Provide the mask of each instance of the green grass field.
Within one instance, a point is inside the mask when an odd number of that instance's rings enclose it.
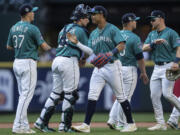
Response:
[[[180,130],[176,131],[169,128],[168,129],[167,131],[147,131],[147,129],[145,128],[137,128],[139,129],[135,132],[131,133],[120,133],[119,131],[111,130],[108,128],[91,128],[91,135],[117,135],[121,134],[128,135],[180,135]],[[137,122],[155,122],[153,113],[133,113],[134,120]],[[92,122],[106,122],[108,119],[108,113],[95,113],[95,115],[93,117]],[[0,114],[0,123],[12,123],[14,119],[15,115],[13,114]],[[51,133],[43,133],[37,130],[35,131],[37,131],[36,135],[44,135],[48,134],[57,135],[61,134],[62,135],[70,135],[68,134],[77,135],[87,135],[87,133],[57,133],[59,132]],[[75,112],[73,119],[73,122],[82,122],[84,118],[84,113],[81,113]],[[4,129],[0,128],[0,135],[12,135],[11,128]],[[40,114],[29,114],[28,116],[29,122],[35,122],[35,121],[39,115]],[[59,122],[60,120],[60,116],[57,112],[56,114],[54,114],[50,122]],[[164,116],[165,116],[165,120],[167,120],[169,116],[169,113],[165,113]]]

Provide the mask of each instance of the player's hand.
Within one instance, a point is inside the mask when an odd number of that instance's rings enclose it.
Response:
[[[70,40],[72,43],[77,44],[78,42],[77,38],[75,34],[67,33],[66,35],[69,41]]]
[[[149,80],[149,79],[146,73],[141,73],[140,75],[140,79],[142,79],[144,84],[148,84]]]
[[[86,63],[86,59],[81,59],[79,62],[79,67],[84,67]]]
[[[173,71],[177,71],[179,68],[179,64],[177,63],[173,63],[173,66],[172,64],[171,68]]]
[[[161,44],[167,42],[165,39],[158,39],[153,42],[156,44]]]

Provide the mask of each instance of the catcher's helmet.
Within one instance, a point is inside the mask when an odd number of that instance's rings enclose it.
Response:
[[[70,18],[71,20],[76,21],[82,18],[88,17],[89,13],[89,12],[91,9],[87,4],[86,6],[83,4],[79,4],[79,6],[78,4],[73,12],[71,17]]]

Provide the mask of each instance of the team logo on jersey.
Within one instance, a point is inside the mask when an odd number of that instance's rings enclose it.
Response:
[[[110,43],[112,43],[112,40],[108,37],[102,36],[100,36],[98,37],[92,41],[92,44],[93,46],[97,44],[102,41]]]

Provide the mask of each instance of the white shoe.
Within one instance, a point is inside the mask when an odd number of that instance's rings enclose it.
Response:
[[[12,132],[18,134],[22,134],[23,132],[23,130],[21,129],[13,129]]]
[[[154,126],[147,129],[151,131],[158,130],[167,130],[167,126],[164,124],[157,124]]]
[[[78,126],[72,126],[71,128],[76,131],[87,133],[90,133],[90,126],[85,123],[82,124]]]
[[[18,134],[32,134],[36,133],[34,130],[30,129],[26,130],[20,129],[16,130],[14,130],[11,132]]]
[[[136,124],[134,123],[130,124],[128,124],[119,132],[133,132],[137,130]]]
[[[30,134],[32,134],[36,133],[34,130],[30,129],[26,130],[25,129],[23,133]]]

